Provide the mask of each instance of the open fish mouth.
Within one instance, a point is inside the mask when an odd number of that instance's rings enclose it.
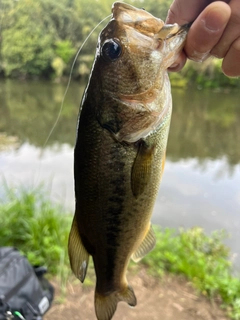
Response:
[[[173,39],[174,38],[179,37],[177,38],[185,37],[191,25],[191,22],[190,24],[186,24],[181,26],[175,23],[176,24],[164,24],[162,28],[154,35],[154,39],[155,38],[159,40],[164,40],[168,41]]]
[[[171,38],[182,34],[183,33],[187,32],[192,24],[193,23],[188,23],[190,24],[187,24],[180,26],[177,24],[166,24],[164,27],[164,29],[168,30],[166,29],[173,30],[167,35],[166,39],[171,39]]]
[[[154,37],[158,38],[159,33],[161,35],[161,39],[169,39],[176,36],[186,32],[190,27],[192,23],[186,24],[181,26],[177,24],[165,24],[162,20],[150,15],[148,12],[143,9],[141,10],[134,7],[125,3],[119,2],[115,2],[112,7],[112,19],[116,20],[120,22],[125,25],[131,26],[140,32],[144,34],[155,35]],[[142,11],[140,16],[139,11]],[[158,23],[155,22],[158,20]]]

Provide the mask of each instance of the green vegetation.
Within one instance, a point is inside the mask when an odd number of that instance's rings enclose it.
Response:
[[[175,230],[155,228],[157,239],[157,244],[155,249],[142,260],[141,265],[146,266],[153,275],[162,277],[165,272],[184,275],[187,279],[191,281],[200,292],[210,298],[220,297],[223,305],[227,310],[231,319],[240,320],[240,283],[239,278],[232,276],[231,265],[228,259],[229,255],[228,250],[222,241],[227,235],[223,232],[215,232],[208,236],[199,228],[195,228],[178,232]],[[28,258],[32,264],[42,264],[47,265],[51,274],[57,274],[62,278],[68,278],[70,271],[67,255],[67,240],[72,217],[68,215],[64,214],[60,206],[53,205],[46,196],[46,191],[42,188],[38,188],[28,191],[21,188],[17,189],[5,188],[6,192],[4,199],[0,203],[0,237],[2,246],[15,246],[23,252]],[[90,267],[90,273],[92,278],[93,271]],[[93,284],[88,278],[87,283]]]
[[[72,62],[77,51],[88,35],[99,22],[110,14],[113,0],[105,0],[101,1],[97,0],[61,0],[57,1],[53,0],[23,0],[19,1],[11,0],[1,0],[0,11],[0,74],[5,77],[11,77],[22,78],[31,77],[36,78],[43,77],[60,79],[64,76],[68,76],[70,71]],[[173,84],[177,86],[185,86],[193,83],[202,88],[216,88],[224,86],[233,87],[240,87],[240,81],[237,79],[230,79],[224,76],[221,70],[221,61],[217,59],[202,63],[188,63],[183,72],[179,74],[174,73],[172,76]],[[95,52],[97,40],[97,35],[106,22],[103,22],[93,33],[77,60],[72,76],[76,78],[88,76]],[[154,15],[164,20],[172,0],[162,0],[160,3],[153,0],[128,0],[127,2],[139,8],[143,7]]]
[[[222,63],[222,59],[211,58],[202,63],[198,63],[191,61],[187,61],[186,65],[181,72],[175,73],[170,73],[171,84],[176,87],[197,86],[198,89],[208,88],[209,89],[216,89],[222,87],[240,88],[240,80],[237,78],[229,78],[224,75],[221,69]]]
[[[113,1],[109,0],[100,1],[96,0],[61,0],[57,1],[53,0],[23,0],[19,1],[9,0],[1,0],[0,11],[0,38],[2,41],[0,48],[0,73],[7,77],[41,77],[45,76],[50,77],[60,77],[63,75],[69,75],[69,71],[74,57],[78,49],[91,31],[99,22],[110,14]],[[74,70],[74,76],[78,77],[85,74],[85,70],[89,70],[95,53],[98,33],[104,25],[104,22],[93,34],[84,48]],[[166,0],[161,4],[156,4],[155,0],[146,1],[146,7],[144,1],[137,1],[131,0],[128,2],[140,7],[145,6],[147,10],[151,11],[164,18],[171,1]]]
[[[46,265],[50,273],[54,274],[61,273],[63,268],[68,264],[68,259],[66,251],[67,240],[72,218],[70,215],[63,214],[61,206],[53,205],[46,196],[47,192],[41,187],[28,191],[22,188],[17,189],[5,187],[6,194],[0,204],[0,232],[1,246],[12,246],[17,247],[20,251],[24,253],[32,264],[41,265]]]
[[[240,319],[240,279],[232,276],[231,264],[229,260],[229,251],[222,241],[226,236],[225,231],[215,231],[208,237],[201,228],[195,228],[178,232],[172,229],[163,229],[156,228],[157,244],[154,250],[143,259],[142,263],[147,266],[152,274],[161,276],[166,272],[183,275],[194,284],[199,291],[210,298],[220,297],[223,306],[228,310],[229,316],[233,319]]]

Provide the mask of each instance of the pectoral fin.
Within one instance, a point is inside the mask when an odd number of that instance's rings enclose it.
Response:
[[[88,263],[89,259],[89,254],[85,248],[80,237],[77,224],[76,216],[74,216],[68,242],[68,250],[71,268],[76,277],[83,283],[87,272]]]
[[[136,262],[140,261],[143,257],[155,247],[156,241],[155,235],[151,225],[149,225],[149,228],[147,233],[145,237],[140,245],[137,250],[133,253],[132,258],[133,261]]]
[[[152,164],[154,157],[155,150],[155,146],[150,146],[152,147],[147,146],[145,142],[143,141],[142,141],[139,146],[138,152],[132,168],[131,181],[132,191],[134,196],[137,198],[142,194],[144,190],[147,186],[151,179],[152,173]]]

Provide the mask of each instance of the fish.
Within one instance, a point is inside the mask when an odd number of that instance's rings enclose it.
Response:
[[[131,306],[136,306],[137,300],[133,289],[128,283],[126,275],[130,259],[137,262],[155,247],[156,240],[152,226],[150,221],[164,168],[166,151],[172,108],[171,87],[166,69],[176,60],[182,49],[188,32],[188,26],[168,25],[143,9],[139,9],[122,2],[115,2],[112,7],[112,18],[99,34],[95,58],[88,83],[82,98],[78,120],[76,142],[74,152],[75,206],[75,212],[69,237],[68,247],[70,263],[73,273],[83,283],[86,275],[90,256],[92,257],[96,276],[96,282],[94,302],[97,320],[111,320],[120,301],[124,301]]]

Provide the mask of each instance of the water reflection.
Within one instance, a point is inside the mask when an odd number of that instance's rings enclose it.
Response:
[[[198,158],[200,164],[205,158],[216,159],[225,155],[229,165],[240,163],[240,150],[239,146],[240,140],[240,101],[238,92],[231,92],[227,93],[207,91],[193,91],[173,90],[174,109],[168,147],[168,156],[174,161],[184,158]]]
[[[153,218],[153,222],[165,226],[170,226],[176,228],[181,227],[188,228],[194,226],[201,226],[208,232],[218,229],[225,229],[232,237],[225,242],[231,247],[233,253],[237,253],[235,264],[240,270],[240,235],[239,231],[240,227],[240,217],[239,213],[240,203],[240,191],[239,187],[240,179],[240,166],[234,166],[234,174],[229,175],[225,168],[228,167],[227,159],[223,158],[216,160],[204,160],[203,166],[199,166],[197,159],[184,159],[177,162],[167,161],[164,176],[155,208]]]
[[[222,92],[194,91],[173,90],[174,107],[168,147],[167,160],[163,178],[153,217],[153,222],[164,226],[177,227],[190,227],[196,225],[204,227],[208,231],[224,228],[233,236],[227,241],[233,252],[239,253],[235,264],[240,267],[240,235],[239,231],[240,223],[240,128],[240,109],[238,92],[227,93]],[[73,211],[74,203],[72,166],[78,108],[83,89],[79,84],[73,83],[66,98],[60,120],[46,148],[42,150],[43,145],[58,114],[65,88],[64,84],[14,82],[10,81],[0,83],[0,132],[10,137],[16,137],[18,142],[15,147],[0,149],[0,172],[10,184],[38,185],[41,181],[46,181],[51,187],[53,200],[60,201]]]
[[[28,142],[36,146],[43,146],[46,139],[58,115],[60,108],[62,99],[66,88],[66,84],[55,84],[43,82],[31,82],[7,81],[5,82],[0,82],[0,132],[7,132],[8,135],[16,136],[23,142]],[[68,92],[61,115],[59,122],[48,143],[50,145],[55,142],[66,143],[74,146],[76,121],[78,113],[78,108],[84,88],[76,83],[72,83]]]
[[[240,163],[240,148],[238,147],[240,142],[240,101],[238,92],[230,92],[228,93],[207,91],[189,90],[187,91],[174,89],[173,93],[174,109],[168,147],[168,157],[173,161],[177,161],[184,158],[197,158],[200,164],[205,158],[216,159],[225,155],[227,159],[229,166]],[[0,132],[6,132],[11,136],[16,136],[23,142],[28,142],[36,146],[42,146],[57,117],[66,86],[65,84],[54,84],[43,82],[31,82],[33,83],[8,81],[0,83]],[[83,87],[76,83],[72,83],[66,98],[58,125],[54,131],[49,142],[50,145],[56,142],[63,143],[67,143],[73,146],[75,142],[75,130],[79,104],[82,96]]]
[[[42,152],[41,148],[36,147],[25,142],[18,150],[8,150],[0,153],[0,177],[4,178],[10,186],[21,186],[33,188],[39,185],[43,182],[50,191],[52,200],[63,205],[67,209],[73,212],[74,204],[73,179],[73,149],[67,144],[56,144],[48,147]],[[0,186],[0,196],[3,195],[4,190]]]

